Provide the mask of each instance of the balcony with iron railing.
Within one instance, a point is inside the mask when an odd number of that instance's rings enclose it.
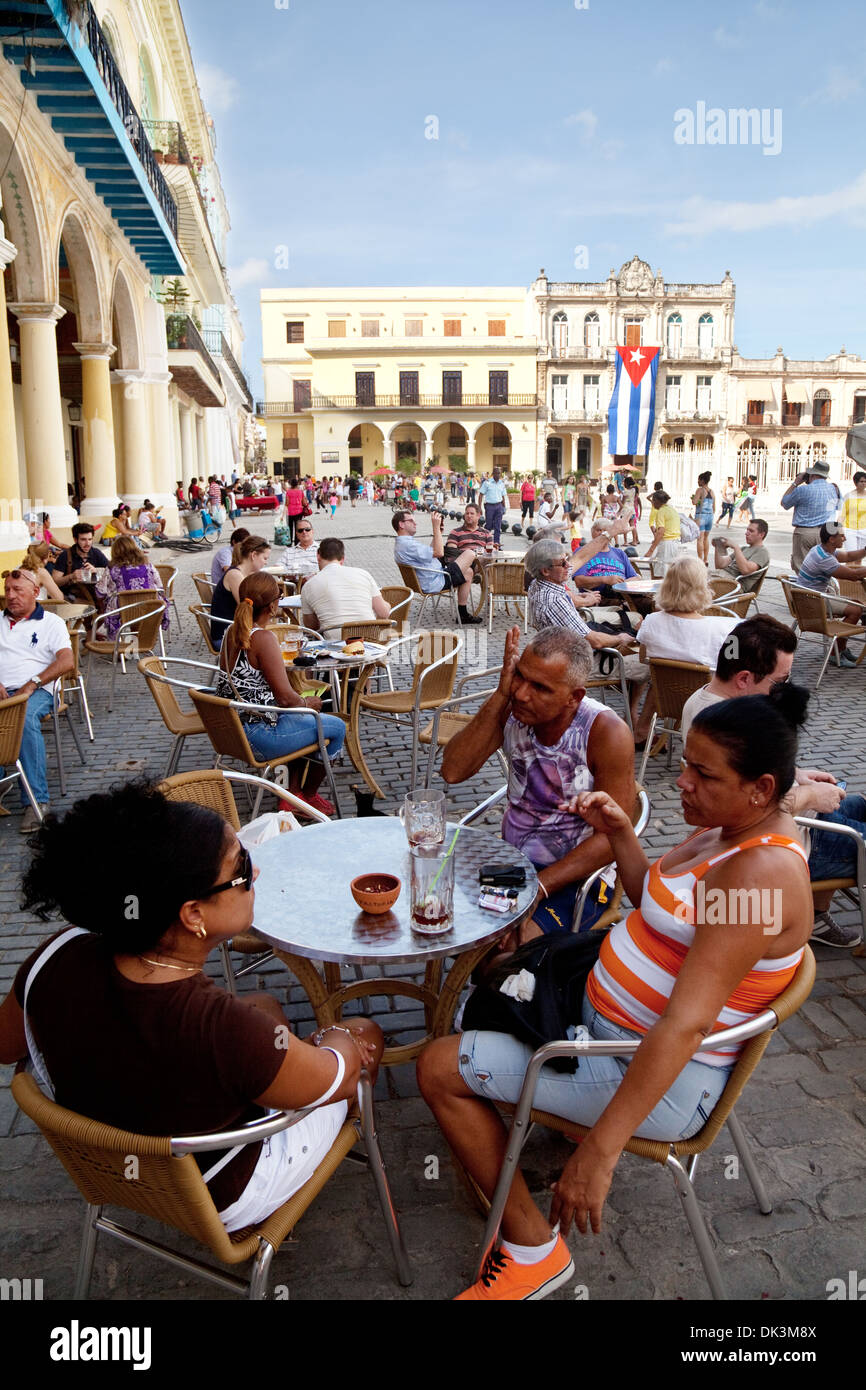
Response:
[[[219,369],[193,320],[186,314],[173,314],[166,317],[166,337],[169,354],[169,370],[182,389],[200,404],[211,407],[224,405],[225,401]]]
[[[410,396],[397,394],[361,393],[347,395],[327,396],[314,392],[311,399],[305,403],[256,401],[256,413],[266,419],[313,410],[340,410],[399,409],[403,410],[448,409],[518,409],[536,408],[539,399],[532,393],[508,393],[504,396],[488,393],[464,393],[460,395],[439,394]]]
[[[219,330],[204,328],[202,332],[202,338],[207,349],[213,358],[223,358],[244,396],[249,410],[253,410],[253,400],[249,381],[245,373],[236,359],[224,335]]]
[[[589,344],[577,344],[553,343],[551,350],[551,356],[556,360],[566,360],[608,362],[612,358],[613,350],[603,346],[599,343]]]

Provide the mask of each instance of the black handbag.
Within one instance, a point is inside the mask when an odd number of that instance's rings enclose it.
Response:
[[[580,1023],[586,981],[597,960],[606,931],[590,930],[579,934],[556,932],[534,940],[519,948],[503,962],[495,967],[470,996],[465,1007],[462,1024],[463,1030],[497,1031],[511,1034],[535,1050],[550,1042],[566,1040],[568,1026]],[[534,997],[525,1003],[500,992],[502,981],[524,969],[536,977]],[[558,1058],[548,1064],[556,1071],[573,1074],[579,1066],[578,1058]]]

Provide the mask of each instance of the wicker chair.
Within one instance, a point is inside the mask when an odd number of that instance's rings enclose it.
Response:
[[[408,587],[395,585],[383,587],[380,592],[383,599],[389,604],[391,609],[390,620],[401,627],[408,624],[413,591]],[[408,635],[408,627],[405,632],[400,635]]]
[[[431,785],[437,751],[447,746],[451,739],[468,725],[475,714],[462,712],[462,706],[485,699],[494,693],[501,669],[496,667],[462,677],[457,683],[455,696],[438,706],[431,722],[419,732],[418,743],[430,749],[424,783],[426,789]],[[483,680],[491,683],[485,690],[467,692],[467,687],[473,683]],[[503,752],[500,748],[496,754],[505,775],[508,776],[508,766]]]
[[[60,733],[60,721],[62,716],[74,742],[81,764],[85,766],[86,760],[75,726],[70,717],[69,705],[65,699],[64,682],[62,676],[57,682],[54,690],[52,710],[42,717],[43,725],[51,724],[55,746],[60,792],[61,798],[66,796],[66,779]]]
[[[208,575],[203,572],[198,572],[191,576],[201,603],[209,607],[212,601],[213,592],[216,586],[213,583]]]
[[[749,616],[749,612],[755,601],[752,593],[736,590],[723,596],[718,602],[705,610],[706,615],[711,616],[736,617],[740,622]]]
[[[453,587],[443,588],[434,593],[425,593],[417,576],[423,573],[442,574],[441,566],[419,567],[397,564],[403,583],[413,595],[421,598],[421,604],[416,620],[421,623],[427,602],[433,600],[434,611],[438,611],[438,604],[444,596],[448,599],[453,622],[460,623],[456,591]]]
[[[394,642],[390,649],[392,654],[403,645],[416,644],[411,685],[408,689],[372,693],[356,692],[350,715],[351,742],[357,749],[362,772],[375,794],[381,798],[384,794],[369,769],[361,751],[360,736],[360,716],[362,712],[400,727],[402,718],[407,718],[412,734],[411,757],[411,788],[417,785],[418,747],[422,713],[433,710],[452,697],[459,655],[464,641],[453,632],[436,629],[417,633]]]
[[[197,623],[208,653],[217,662],[219,655],[219,648],[215,648],[211,640],[210,629],[211,622],[217,623],[224,627],[231,626],[232,619],[211,618],[209,606],[205,605],[190,605],[189,610]]]
[[[154,567],[163,585],[163,590],[166,601],[173,611],[177,622],[177,632],[181,632],[181,621],[174,592],[174,588],[178,573],[178,569],[170,565],[155,565]]]
[[[767,1215],[773,1210],[734,1107],[777,1027],[798,1010],[810,993],[815,979],[815,959],[807,945],[801,964],[789,987],[766,1009],[749,1022],[713,1034],[714,1045],[746,1041],[721,1096],[701,1130],[690,1139],[669,1142],[632,1138],[625,1145],[626,1152],[669,1168],[682,1203],[714,1299],[726,1299],[726,1293],[711,1240],[692,1184],[700,1154],[709,1149],[725,1122],[753,1190],[760,1211]],[[594,1052],[605,1055],[632,1056],[641,1041],[615,1043],[591,1041],[555,1042],[536,1051],[529,1064],[516,1106],[506,1108],[514,1114],[509,1137],[482,1244],[479,1272],[498,1235],[503,1212],[523,1146],[532,1124],[538,1123],[565,1135],[570,1141],[579,1143],[590,1132],[586,1127],[533,1108],[532,1101],[541,1067],[553,1058],[586,1056]]]
[[[140,1135],[122,1131],[67,1110],[46,1097],[29,1074],[19,1069],[12,1081],[13,1096],[23,1112],[34,1121],[87,1203],[87,1218],[80,1252],[74,1299],[87,1298],[98,1236],[102,1231],[137,1249],[149,1252],[220,1287],[258,1301],[267,1298],[272,1257],[359,1138],[364,1139],[401,1285],[412,1283],[411,1267],[403,1244],[376,1135],[370,1079],[364,1071],[359,1086],[360,1115],[347,1118],[329,1152],[307,1183],[291,1198],[251,1228],[230,1235],[223,1226],[194,1155],[260,1141],[293,1125],[311,1111],[280,1112],[225,1133],[176,1138]],[[248,1280],[169,1248],[102,1215],[106,1205],[145,1214],[202,1244],[224,1265],[235,1266],[254,1260]],[[128,1181],[128,1155],[137,1157],[136,1181]]]
[[[10,784],[19,778],[39,822],[43,819],[41,810],[35,798],[20,759],[21,743],[23,737],[29,694],[21,693],[0,701],[0,766],[3,770],[3,774],[0,778],[0,787]],[[11,767],[15,769],[11,772],[6,770]]]
[[[254,775],[221,769],[198,771],[167,777],[158,788],[169,800],[191,802],[215,811],[225,819],[237,833],[242,827],[232,789],[232,784],[244,786],[249,797],[253,790],[274,792],[290,808],[319,823],[327,823],[329,818],[302,802],[290,792]],[[253,931],[245,931],[219,946],[226,985],[230,993],[237,993],[236,983],[238,979],[273,959],[275,955]],[[253,959],[236,970],[231,960],[231,951]]]
[[[709,683],[713,675],[709,667],[701,664],[653,658],[649,660],[650,676],[655,704],[655,711],[653,715],[637,780],[643,783],[657,722],[662,721],[668,742],[668,769],[672,767],[673,747],[673,735],[678,732],[683,707],[692,694]]]
[[[88,701],[84,674],[81,668],[80,661],[81,639],[87,635],[84,625],[75,624],[69,630],[73,659],[73,671],[64,675],[62,681],[64,696],[75,695],[78,705],[79,718],[86,723],[90,743],[94,741],[94,735],[91,714]]]
[[[117,594],[118,608],[104,613],[94,619],[91,635],[84,643],[88,653],[110,658],[112,667],[107,710],[112,711],[117,667],[119,663],[125,675],[125,658],[134,652],[154,654],[158,646],[160,656],[165,656],[161,625],[168,604],[156,590],[121,591]],[[120,615],[121,621],[114,639],[100,639],[95,634],[108,617]]]
[[[593,925],[592,930],[603,930],[620,920],[622,915],[621,906],[624,888],[621,876],[615,862],[597,869],[586,878],[576,899],[571,928],[572,933],[579,932],[588,896],[593,885],[612,869],[617,868],[616,876],[610,899],[603,912]],[[651,808],[648,796],[643,786],[638,782],[636,786],[636,798],[632,814],[632,822],[637,838],[642,836],[649,821]]]
[[[866,649],[866,631],[860,623],[850,623],[830,616],[824,594],[799,586],[792,580],[780,577],[780,584],[793,617],[802,634],[813,634],[821,637],[825,651],[824,659],[815,687],[819,687],[831,657],[836,654],[838,663],[839,641],[844,640],[859,640],[864,643],[858,662],[862,662]]]
[[[856,859],[856,871],[854,877],[837,878],[811,881],[810,886],[815,896],[828,892],[842,892],[859,911],[861,920],[861,931],[866,941],[866,842],[861,834],[852,827],[802,816],[795,816],[796,823],[811,830],[818,830],[840,835],[853,840]]]
[[[524,577],[525,573],[523,564],[510,561],[493,561],[485,566],[486,589],[488,614],[488,634],[492,633],[494,602],[498,598],[504,602],[506,613],[510,613],[509,605],[512,601],[518,614],[522,603],[524,635],[527,631],[528,617],[528,604]]]
[[[186,738],[198,735],[205,735],[206,731],[198,712],[184,710],[180,705],[176,691],[182,689],[188,691],[192,687],[201,685],[206,673],[212,676],[212,668],[201,663],[182,658],[165,658],[149,657],[138,661],[138,669],[144,677],[165,726],[175,739],[164,775],[166,779],[176,772]],[[199,674],[190,680],[169,675],[169,670],[181,668],[191,676],[194,670]]]
[[[330,761],[327,755],[328,740],[324,736],[320,718],[316,711],[309,709],[297,712],[316,719],[317,740],[293,752],[276,758],[261,760],[257,758],[251,747],[240,716],[243,712],[258,713],[265,707],[271,713],[294,715],[294,710],[284,710],[274,706],[264,707],[237,700],[229,700],[204,690],[190,690],[190,697],[199,714],[216,753],[216,766],[219,767],[222,758],[230,757],[264,773],[264,780],[270,780],[268,775],[276,768],[301,759],[318,758],[323,764],[337,815],[341,815],[338,793]],[[263,792],[259,789],[254,810],[257,815]]]
[[[730,576],[722,574],[715,574],[708,577],[708,584],[714,598],[719,598],[725,595],[738,592],[740,587],[738,582]]]

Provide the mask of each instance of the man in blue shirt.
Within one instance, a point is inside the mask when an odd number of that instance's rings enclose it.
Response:
[[[485,507],[485,523],[486,529],[492,531],[494,544],[498,550],[500,543],[500,533],[507,500],[507,490],[500,477],[500,472],[499,468],[494,468],[491,479],[485,479],[480,488],[480,495]]]
[[[826,594],[832,593],[834,579],[860,580],[866,579],[866,569],[861,563],[866,555],[866,549],[844,551],[845,535],[841,522],[830,521],[819,529],[819,542],[807,553],[797,577],[797,585]],[[864,611],[855,601],[828,597],[826,601],[831,616],[853,623],[859,622]],[[846,642],[840,639],[838,643],[839,658],[842,665],[855,665],[858,658],[846,650]]]
[[[421,592],[435,594],[454,587],[457,591],[460,621],[464,625],[479,625],[483,619],[470,616],[466,607],[470,592],[476,551],[465,549],[452,559],[444,558],[444,541],[442,529],[442,513],[432,513],[432,548],[415,539],[417,524],[414,515],[400,509],[392,514],[392,525],[397,535],[394,550],[395,563],[414,567]]]
[[[819,542],[819,532],[824,523],[835,518],[841,499],[838,487],[829,481],[829,464],[823,460],[816,460],[806,472],[799,473],[780,500],[783,509],[794,509],[792,521],[794,532],[792,545],[791,564],[795,573],[800,571],[805,555]]]
[[[619,602],[622,595],[612,592],[612,586],[628,579],[638,577],[624,549],[610,546],[582,561],[581,556],[585,547],[579,548],[575,553],[573,559],[574,566],[573,581],[577,588],[600,591],[601,601],[606,604]],[[591,528],[591,538],[594,542],[608,533],[608,526],[596,521]]]

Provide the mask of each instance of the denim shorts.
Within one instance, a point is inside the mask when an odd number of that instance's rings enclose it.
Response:
[[[572,1075],[544,1067],[540,1073],[534,1100],[535,1107],[590,1127],[595,1123],[613,1097],[628,1066],[628,1057],[581,1055],[577,1071]],[[702,1128],[726,1085],[732,1067],[718,1067],[692,1060],[634,1133],[639,1138],[667,1141],[690,1138]],[[508,1034],[472,1030],[461,1035],[458,1066],[461,1077],[473,1092],[487,1099],[516,1103],[533,1049]],[[640,1034],[616,1025],[599,1014],[584,997],[582,1020],[592,1039],[611,1041],[640,1039]]]
[[[851,838],[828,831],[812,830],[809,863],[810,878],[815,881],[830,878],[856,876],[856,844]],[[843,798],[836,812],[821,814],[817,818],[831,825],[840,824],[853,828],[862,836],[866,835],[866,799],[859,795],[853,794]]]

